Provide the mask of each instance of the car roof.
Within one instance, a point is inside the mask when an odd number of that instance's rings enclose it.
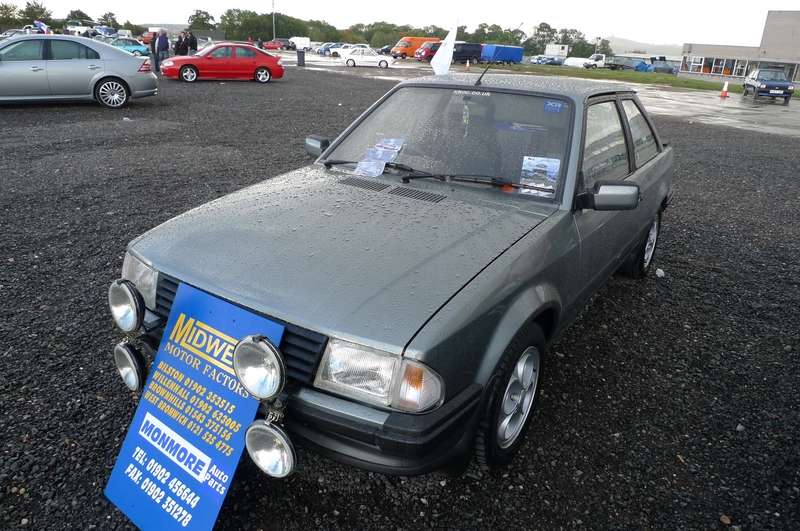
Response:
[[[634,91],[625,85],[599,82],[591,80],[554,76],[541,76],[518,74],[493,74],[490,69],[483,78],[479,87],[474,86],[480,74],[449,74],[445,76],[427,76],[406,81],[400,84],[443,84],[447,85],[469,87],[473,90],[478,90],[482,88],[509,89],[541,93],[557,94],[569,97],[577,101],[582,101],[593,96],[612,93],[630,93]]]

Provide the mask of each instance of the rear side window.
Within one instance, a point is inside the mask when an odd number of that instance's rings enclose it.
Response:
[[[623,107],[630,125],[630,129],[635,151],[635,158],[636,166],[640,167],[648,162],[658,154],[658,149],[654,133],[647,121],[636,104],[633,100],[623,100]]]
[[[242,58],[253,58],[256,56],[256,52],[253,50],[248,49],[240,47],[236,49],[237,57]]]
[[[99,54],[94,50],[84,45],[70,41],[60,40],[50,40],[50,60],[74,60],[99,59]]]
[[[594,187],[595,182],[602,180],[623,180],[630,172],[625,137],[615,102],[610,101],[592,105],[587,109],[586,128],[583,156],[582,170],[585,188],[590,189]]]
[[[43,59],[42,52],[42,40],[29,40],[16,43],[6,47],[0,50],[0,60],[5,61],[37,61]]]

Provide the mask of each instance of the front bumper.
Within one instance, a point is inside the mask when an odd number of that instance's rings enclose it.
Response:
[[[387,474],[408,475],[422,474],[443,468],[458,458],[470,454],[482,393],[482,385],[473,384],[432,412],[418,415],[381,411],[307,388],[303,388],[290,397],[285,422],[288,431],[301,445],[310,447],[338,461],[369,470]]]

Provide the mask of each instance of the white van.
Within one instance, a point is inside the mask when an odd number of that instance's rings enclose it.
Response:
[[[605,68],[605,54],[594,54],[588,58],[570,57],[564,60],[563,66],[589,68]]]
[[[306,37],[292,37],[288,40],[294,44],[297,50],[311,50],[311,43],[310,38]]]

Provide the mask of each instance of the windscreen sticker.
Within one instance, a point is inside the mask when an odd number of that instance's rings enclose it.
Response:
[[[547,127],[535,124],[530,124],[514,122],[497,122],[495,125],[496,129],[501,130],[516,132],[531,133],[535,132],[546,133],[550,130]]]
[[[550,100],[546,100],[544,103],[544,111],[552,113],[560,113],[564,107],[564,103],[560,101]]]
[[[382,175],[384,172],[386,163],[383,161],[365,160],[358,163],[354,171],[356,175],[368,177],[376,177]]]
[[[364,160],[367,161],[373,161],[392,162],[397,157],[398,151],[391,149],[385,149],[380,147],[376,147],[367,149]]]
[[[384,138],[374,146],[378,148],[393,150],[398,151],[403,147],[405,141],[401,138]]]
[[[530,156],[524,156],[522,165],[521,178],[530,181],[532,185],[538,183],[550,187],[557,181],[560,168],[560,159]]]

